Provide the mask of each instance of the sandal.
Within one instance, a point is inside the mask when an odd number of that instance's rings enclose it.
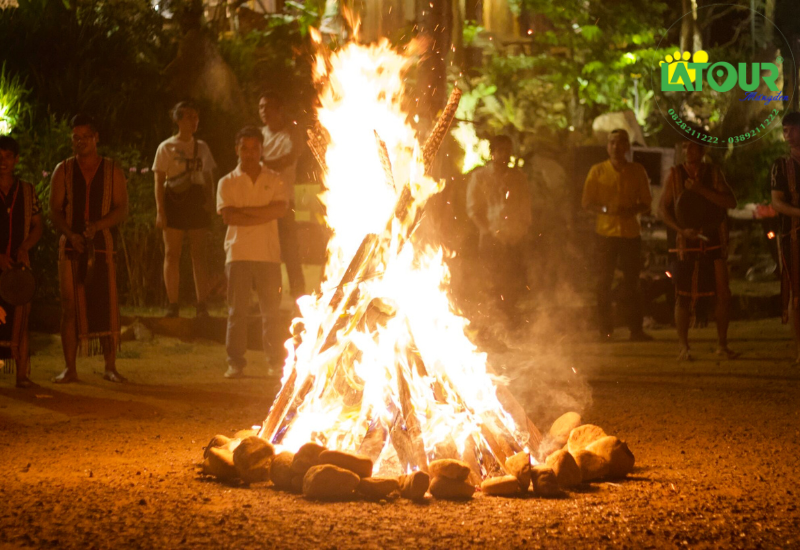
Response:
[[[118,383],[124,383],[128,380],[120,374],[115,370],[106,370],[103,376],[103,379],[111,382]]]
[[[58,384],[64,384],[77,382],[79,381],[78,376],[76,371],[72,371],[65,369],[61,374],[52,379],[52,382]]]

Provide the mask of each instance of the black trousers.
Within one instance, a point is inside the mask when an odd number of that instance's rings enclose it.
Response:
[[[604,335],[613,332],[612,289],[615,270],[618,265],[623,274],[623,280],[620,286],[620,305],[625,308],[625,318],[631,332],[641,331],[643,317],[642,312],[639,281],[641,268],[641,238],[603,237],[597,235],[599,259],[599,278],[597,290],[597,298],[599,329]]]
[[[290,295],[295,299],[306,294],[304,275],[303,273],[297,236],[297,223],[295,218],[294,203],[290,203],[289,210],[285,216],[278,219],[278,227],[281,252],[281,258],[286,266],[290,290]]]

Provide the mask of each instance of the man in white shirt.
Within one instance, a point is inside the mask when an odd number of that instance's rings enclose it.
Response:
[[[291,296],[295,299],[305,294],[305,282],[299,254],[295,216],[294,193],[299,147],[295,146],[296,139],[293,126],[287,122],[284,105],[281,97],[276,94],[264,93],[259,99],[259,112],[262,123],[263,144],[262,159],[264,165],[279,173],[286,188],[285,192],[289,202],[287,214],[278,220],[278,227],[283,261],[286,265]]]
[[[490,283],[492,296],[511,321],[515,320],[518,312],[516,306],[527,284],[527,251],[528,235],[531,224],[531,213],[532,207],[530,191],[526,176],[520,169],[509,167],[512,150],[512,142],[508,136],[502,135],[494,137],[491,143],[492,161],[486,166],[473,171],[469,180],[467,190],[467,214],[479,230],[479,256],[484,268],[490,270]]]
[[[247,327],[251,290],[255,287],[262,319],[262,341],[265,353],[270,362],[282,361],[282,349],[271,346],[272,336],[277,326],[277,316],[281,291],[280,249],[277,220],[286,214],[288,201],[279,174],[261,165],[262,135],[257,127],[246,127],[237,134],[236,147],[239,163],[235,169],[219,181],[217,196],[217,210],[228,227],[224,244],[226,253],[227,296],[229,308],[226,339],[228,362],[227,378],[241,378],[246,363],[245,354],[247,347]]]

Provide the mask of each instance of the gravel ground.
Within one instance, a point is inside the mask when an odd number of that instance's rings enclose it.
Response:
[[[730,345],[745,354],[739,360],[719,362],[713,357],[714,328],[694,331],[696,360],[689,364],[675,363],[676,339],[672,330],[655,330],[656,342],[644,344],[594,344],[588,333],[566,336],[556,362],[541,355],[549,375],[536,377],[536,352],[529,353],[526,374],[510,386],[540,426],[566,410],[565,402],[582,409],[584,419],[627,441],[638,459],[635,474],[623,482],[590,484],[560,500],[477,498],[469,502],[315,503],[259,485],[244,489],[199,478],[196,467],[205,444],[216,433],[230,434],[263,420],[279,381],[253,353],[249,379],[223,380],[224,350],[221,346],[159,338],[154,341],[126,343],[118,367],[132,382],[121,387],[101,380],[102,362],[89,358],[78,365],[82,383],[60,388],[47,381],[61,369],[59,340],[53,336],[36,336],[33,380],[42,385],[30,390],[15,390],[11,374],[0,377],[0,548],[29,547],[89,548],[220,547],[234,548],[537,547],[700,547],[767,548],[800,546],[797,472],[800,453],[800,370],[790,366],[791,346],[787,329],[774,320],[732,324]],[[570,366],[579,372],[566,384],[551,372]],[[528,391],[531,379],[541,379],[559,389]]]

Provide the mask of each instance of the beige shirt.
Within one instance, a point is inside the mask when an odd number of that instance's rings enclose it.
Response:
[[[505,244],[513,245],[522,240],[527,234],[531,225],[531,211],[532,207],[529,184],[526,177],[520,169],[508,169],[496,170],[492,164],[473,170],[467,188],[467,213],[479,229],[482,235],[489,235]]]
[[[287,201],[282,182],[277,173],[265,167],[255,182],[237,166],[234,170],[219,181],[217,196],[217,212],[220,213],[224,207],[255,207],[266,206],[273,202]],[[245,226],[228,225],[224,244],[226,255],[226,263],[237,261],[280,262],[280,249],[277,220],[273,220],[264,224]]]

